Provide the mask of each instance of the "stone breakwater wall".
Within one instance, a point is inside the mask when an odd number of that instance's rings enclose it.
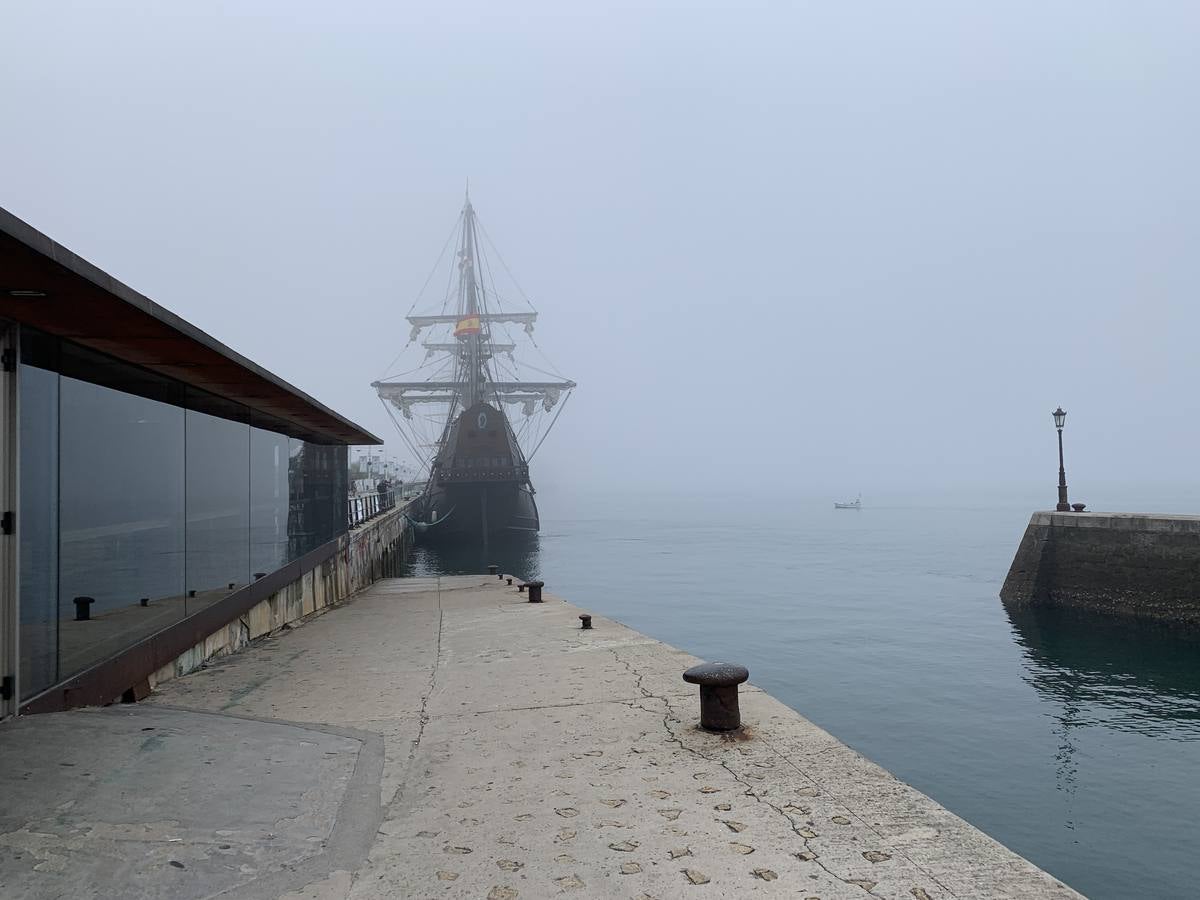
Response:
[[[259,638],[289,627],[299,620],[322,614],[379,580],[398,576],[410,553],[413,541],[413,529],[403,514],[403,508],[398,508],[361,525],[338,539],[337,552],[188,649],[149,677],[149,688],[197,670],[210,660],[237,652]]]
[[[1122,513],[1079,513],[1034,512],[999,595],[1010,606],[1051,605],[1200,626],[1200,516],[1184,516]]]

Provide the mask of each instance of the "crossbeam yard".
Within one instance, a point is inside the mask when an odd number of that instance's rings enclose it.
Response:
[[[378,381],[371,384],[384,399],[403,396],[413,392],[439,392],[460,390],[465,386],[463,382],[456,381],[387,382]],[[561,381],[490,381],[486,383],[485,390],[503,393],[518,391],[566,391],[576,387],[576,383],[568,380]]]
[[[537,318],[537,312],[494,312],[492,313],[469,313],[471,317],[479,319],[481,323],[507,323],[523,325],[526,333],[531,334],[533,330],[533,325]],[[468,314],[408,316],[407,320],[412,327],[410,339],[415,341],[423,328],[439,325],[457,325]]]

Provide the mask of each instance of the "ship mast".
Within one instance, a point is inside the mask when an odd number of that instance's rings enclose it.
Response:
[[[480,315],[475,259],[475,248],[476,242],[474,216],[474,211],[468,195],[464,207],[460,256],[459,305],[460,314],[465,320]],[[471,408],[478,402],[484,377],[480,352],[481,330],[477,327],[467,333],[467,353],[460,356],[458,380],[464,384],[463,405],[465,409]]]
[[[497,305],[489,307],[480,268],[482,258],[475,211],[468,195],[462,208],[457,255],[458,276],[456,294],[451,293],[441,313],[432,315],[407,315],[411,328],[410,342],[417,340],[423,329],[437,327],[453,328],[453,343],[435,341],[422,344],[429,353],[446,353],[453,357],[453,378],[449,380],[403,381],[381,380],[372,383],[380,398],[407,419],[412,419],[413,404],[448,404],[449,409],[438,444],[445,443],[458,414],[485,400],[494,402],[499,409],[506,405],[520,405],[527,420],[539,409],[549,414],[576,386],[571,380],[498,380],[493,377],[492,361],[497,353],[507,353],[511,359],[514,343],[492,342],[491,326],[507,323],[522,326],[527,334],[532,334],[537,311],[506,311]],[[505,420],[512,434],[512,425]]]

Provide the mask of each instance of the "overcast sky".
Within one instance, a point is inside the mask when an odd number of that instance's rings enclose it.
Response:
[[[539,311],[538,344],[580,387],[534,464],[539,484],[643,482],[681,488],[720,478],[836,494],[910,487],[1049,484],[1057,477],[1051,409],[1067,407],[1068,475],[1095,495],[1106,482],[1196,481],[1200,251],[1200,4],[1189,2],[984,2],[662,3],[128,2],[5,3],[0,9],[0,205],[201,328],[384,437],[392,427],[370,387],[408,338],[404,318],[460,208],[465,180],[487,229]]]

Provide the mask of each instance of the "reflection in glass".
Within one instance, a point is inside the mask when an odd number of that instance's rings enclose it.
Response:
[[[59,377],[56,373],[23,364],[20,369],[20,433],[22,454],[19,477],[20,502],[18,517],[20,539],[19,590],[21,670],[20,677],[22,700],[33,695],[57,682],[58,518],[58,401]]]
[[[183,617],[185,611],[182,597],[184,564],[183,411],[176,406],[61,376],[59,402],[59,678],[65,678]],[[92,597],[87,621],[78,620],[74,597]]]
[[[249,489],[250,427],[245,422],[233,421],[188,409],[186,413],[186,583],[189,615],[215,602],[250,581],[249,546]]]
[[[282,424],[262,417],[252,429],[248,408],[28,328],[21,334],[19,504],[20,566],[19,598],[21,696],[27,699],[225,597],[251,581],[254,573],[272,573],[289,561],[329,542],[346,529],[347,447],[307,444],[268,429]],[[92,598],[80,607],[76,597]]]
[[[346,503],[348,488],[347,448],[343,445],[322,445],[291,439],[289,470],[289,559],[295,559],[321,546],[345,531]]]
[[[250,569],[252,573],[270,573],[287,563],[289,491],[288,481],[289,461],[289,442],[286,436],[258,428],[251,428],[250,448]]]
[[[289,509],[288,530],[289,542],[288,559],[293,561],[307,552],[310,536],[306,531],[304,485],[303,475],[305,454],[305,442],[296,438],[289,438]]]

